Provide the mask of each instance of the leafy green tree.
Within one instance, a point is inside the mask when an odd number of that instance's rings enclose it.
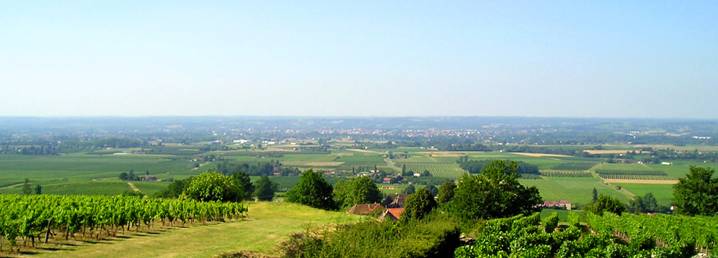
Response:
[[[479,175],[464,175],[459,181],[454,193],[454,197],[450,204],[450,212],[456,217],[465,222],[470,222],[480,219],[513,216],[519,214],[528,214],[537,211],[537,205],[543,202],[536,187],[525,187],[518,182],[518,163],[511,161],[498,160],[486,164]]]
[[[438,190],[437,201],[440,205],[441,204],[447,203],[453,199],[456,186],[456,185],[453,181],[449,181],[444,183],[440,186]]]
[[[408,196],[405,205],[405,210],[403,214],[401,219],[406,221],[412,219],[422,219],[434,209],[437,205],[433,195],[425,188],[421,188],[415,193]]]
[[[643,197],[639,196],[635,197],[629,204],[629,210],[632,212],[655,212],[659,210],[659,206],[656,199],[652,193],[646,193]]]
[[[159,192],[155,194],[155,196],[163,198],[175,198],[180,196],[185,190],[187,188],[194,177],[190,177],[188,178],[179,180],[175,180],[170,183],[165,190]]]
[[[333,188],[324,178],[321,174],[310,169],[302,174],[299,181],[287,194],[287,200],[290,202],[298,203],[317,208],[329,210],[335,209],[336,205],[333,199]]]
[[[415,186],[413,184],[409,184],[403,191],[403,193],[408,195],[413,194],[416,192]]]
[[[256,185],[255,194],[258,200],[263,201],[271,201],[274,197],[274,195],[278,187],[276,183],[272,182],[267,176],[262,176],[256,183]]]
[[[598,196],[597,201],[592,203],[586,207],[586,211],[587,210],[593,213],[601,215],[605,212],[609,212],[614,213],[619,215],[626,210],[626,206],[622,202],[617,199],[610,196],[604,195],[602,194]]]
[[[33,193],[32,188],[30,182],[30,180],[26,178],[24,181],[22,191],[22,193],[28,195]]]
[[[438,193],[438,189],[432,184],[430,184],[426,186],[426,189],[434,196],[436,196]]]
[[[370,203],[376,203],[381,201],[382,195],[375,183],[368,177],[356,177],[351,179],[338,182],[334,188],[334,197],[337,205],[343,208],[347,208],[357,204]]]
[[[598,197],[598,192],[596,188],[593,188],[592,193],[592,202],[593,202],[597,201]]]
[[[42,186],[38,184],[38,185],[35,186],[34,193],[37,194],[42,194]]]
[[[247,200],[247,199],[251,199],[253,194],[254,194],[254,186],[251,182],[251,180],[249,176],[245,173],[242,172],[232,173],[232,178],[234,179],[241,190],[240,193],[240,199]]]
[[[674,200],[677,212],[682,214],[691,215],[715,215],[718,211],[718,178],[713,178],[714,170],[710,168],[699,167],[691,166],[689,172],[685,178],[680,178],[678,184],[674,185]]]
[[[182,194],[190,198],[201,201],[239,201],[243,195],[242,190],[238,185],[236,180],[229,176],[225,176],[216,172],[205,172],[192,179],[188,186]]]

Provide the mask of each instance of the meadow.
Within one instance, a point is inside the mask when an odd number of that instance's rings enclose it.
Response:
[[[247,217],[243,221],[172,228],[155,232],[143,233],[132,233],[125,237],[107,241],[86,242],[82,241],[74,241],[66,245],[61,245],[54,247],[55,251],[43,251],[39,253],[39,257],[178,257],[207,257],[244,251],[273,255],[278,253],[279,244],[287,238],[292,233],[314,228],[320,228],[331,225],[359,222],[367,218],[362,216],[350,215],[344,212],[327,211],[312,208],[307,206],[283,202],[260,202],[249,203]]]

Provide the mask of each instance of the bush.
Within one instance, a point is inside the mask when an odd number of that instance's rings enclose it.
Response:
[[[310,169],[302,174],[299,181],[287,194],[287,201],[307,205],[316,208],[331,210],[336,208],[336,205],[333,199],[333,188],[323,177],[320,173],[314,172]]]
[[[415,193],[408,196],[405,205],[405,210],[401,218],[404,221],[415,219],[422,219],[428,214],[436,207],[436,203],[433,196],[426,188],[422,188]]]
[[[318,233],[309,232],[299,235],[294,235],[288,241],[281,244],[282,252],[284,257],[451,257],[455,248],[458,246],[460,233],[457,224],[450,218],[437,214],[433,214],[422,220],[412,220],[406,223],[378,222],[372,221],[340,226],[334,230],[328,230]]]
[[[605,212],[609,212],[614,213],[619,215],[626,210],[626,206],[621,202],[619,200],[609,196],[603,195],[599,195],[597,200],[586,207],[585,209],[595,214],[601,215]]]
[[[273,200],[274,196],[275,193],[278,187],[278,185],[270,180],[267,176],[262,176],[256,183],[257,185],[255,190],[255,194],[258,200],[263,201],[269,201]]]
[[[381,201],[382,195],[375,183],[368,177],[356,177],[351,179],[337,182],[334,188],[334,197],[338,206],[345,209],[357,204],[376,203]]]
[[[222,174],[214,172],[205,172],[192,179],[183,193],[183,195],[195,200],[204,201],[239,201],[243,195],[242,191],[235,180],[231,177],[222,175]]]
[[[467,223],[481,219],[503,217],[511,216],[519,214],[529,214],[538,210],[537,205],[542,203],[538,190],[534,187],[527,188],[518,182],[518,163],[509,161],[494,161],[484,166],[480,175],[465,175],[460,179],[449,208],[450,213],[462,220],[462,222]]]

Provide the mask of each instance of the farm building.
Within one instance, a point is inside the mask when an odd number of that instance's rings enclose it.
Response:
[[[355,205],[352,207],[347,211],[349,214],[360,215],[370,215],[376,211],[378,210],[382,210],[386,209],[382,205],[377,203],[372,203],[374,204],[359,204]]]
[[[557,201],[543,201],[545,202],[541,205],[540,206],[544,208],[557,208],[562,209],[571,210],[572,206],[570,201],[566,200],[561,200]]]
[[[400,218],[404,211],[404,208],[388,208],[380,215],[379,220],[383,221],[388,220],[396,221]]]

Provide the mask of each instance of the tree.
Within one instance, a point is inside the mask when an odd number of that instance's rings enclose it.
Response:
[[[276,191],[278,187],[276,183],[272,182],[267,176],[263,176],[256,182],[255,193],[255,194],[258,200],[263,201],[271,201],[273,198]]]
[[[713,178],[714,169],[708,168],[691,166],[689,172],[685,178],[680,178],[678,184],[674,185],[674,200],[677,212],[682,214],[691,215],[715,215],[718,211],[718,178]]]
[[[179,180],[175,180],[171,183],[169,184],[165,190],[161,191],[156,194],[157,197],[168,198],[175,198],[180,196],[185,190],[187,188],[194,177],[190,177],[185,179]]]
[[[659,207],[657,201],[652,193],[646,193],[643,197],[639,196],[635,197],[629,204],[629,210],[632,212],[654,212],[658,211]]]
[[[244,200],[251,199],[251,198],[254,193],[254,187],[249,176],[245,173],[242,172],[232,173],[232,177],[236,182],[240,189],[240,199]]]
[[[454,182],[453,181],[449,181],[444,183],[439,187],[438,192],[437,199],[438,203],[442,204],[447,203],[453,199],[456,186]]]
[[[34,192],[36,194],[42,194],[42,189],[41,185],[37,184],[35,187]]]
[[[486,164],[479,175],[464,175],[460,180],[454,192],[454,196],[450,204],[450,213],[464,222],[469,222],[481,219],[503,217],[511,216],[519,214],[527,214],[537,211],[537,207],[542,201],[537,188],[533,187],[528,188],[522,185],[518,181],[518,162],[498,160]]]
[[[30,183],[29,179],[25,178],[23,186],[22,191],[23,194],[28,195],[33,193],[32,188],[30,184]]]
[[[182,194],[194,200],[205,201],[240,201],[243,194],[242,191],[235,180],[232,177],[226,176],[216,172],[205,172],[192,179],[188,186]]]
[[[430,184],[426,186],[426,189],[434,196],[436,196],[438,193],[438,189],[432,184]]]
[[[596,188],[593,188],[592,193],[592,202],[596,202],[598,198],[598,192]]]
[[[382,195],[375,183],[368,177],[356,177],[351,179],[338,182],[334,188],[334,197],[337,205],[342,208],[347,208],[357,204],[372,203],[380,202]]]
[[[609,212],[614,213],[619,215],[627,209],[624,204],[617,199],[606,195],[602,194],[598,196],[597,200],[586,207],[586,211],[587,210],[595,214],[601,215],[605,212]]]
[[[419,219],[423,218],[432,211],[435,206],[437,205],[433,195],[425,188],[421,188],[415,193],[408,196],[405,206],[405,210],[402,216],[402,220]]]
[[[320,173],[314,172],[310,169],[302,174],[299,181],[287,194],[287,200],[290,202],[298,203],[317,208],[329,210],[335,209],[336,205],[333,199],[333,188],[323,177]]]
[[[415,186],[413,184],[409,184],[403,191],[403,193],[408,195],[413,194],[416,192]]]

